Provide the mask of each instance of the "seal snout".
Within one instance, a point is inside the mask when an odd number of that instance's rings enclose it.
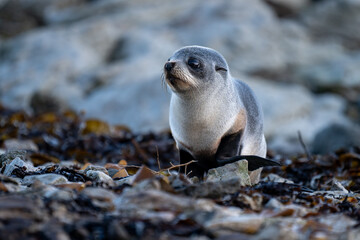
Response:
[[[166,62],[164,68],[167,72],[170,72],[174,67],[175,66],[175,62]]]

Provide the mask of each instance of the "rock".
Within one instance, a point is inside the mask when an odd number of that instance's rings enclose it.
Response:
[[[50,112],[61,112],[65,110],[70,107],[64,101],[54,96],[48,92],[43,90],[39,90],[41,91],[35,91],[31,94],[29,102],[29,106],[32,110],[34,114],[39,115],[37,114],[42,114]]]
[[[108,175],[101,171],[89,170],[86,173],[86,175],[94,181],[100,183],[105,183],[111,185],[115,184],[114,183],[113,179]]]
[[[87,4],[79,4],[85,2],[85,0],[78,0],[74,1],[74,0],[67,1],[70,6],[64,7],[64,4],[58,4],[63,1],[56,0],[55,3],[58,2],[57,4],[52,4],[44,9],[43,13],[44,21],[48,24],[61,24],[78,21],[84,19],[96,16],[105,14],[109,12],[112,12],[117,9],[123,9],[127,6],[126,2],[119,0],[95,1],[88,2]],[[51,5],[56,5],[52,7]],[[39,0],[45,2],[45,1]]]
[[[332,124],[327,126],[320,131],[316,134],[313,141],[311,145],[313,153],[318,154],[324,154],[328,153],[333,152],[342,148],[347,148],[351,146],[360,146],[360,140],[359,138],[360,134],[360,130],[359,126],[348,124],[349,125],[341,124]]]
[[[345,228],[346,229],[350,229],[355,226],[356,226],[357,222],[349,217],[345,215],[337,214],[334,214],[330,215],[325,218],[321,218],[320,217],[319,222],[328,226],[331,226],[332,231],[336,233],[344,233]]]
[[[299,12],[309,5],[310,0],[265,0],[265,2],[269,4],[272,7],[279,17],[288,17],[293,15]]]
[[[131,185],[134,179],[134,175],[126,177],[125,177],[121,179],[117,180],[114,180],[115,185],[118,186],[125,184],[127,184]]]
[[[20,168],[24,171],[27,172],[31,171],[35,171],[37,169],[31,164],[33,163],[29,163],[22,160],[18,157],[17,157],[5,166],[5,169],[3,173],[6,176],[11,176],[14,169]]]
[[[0,3],[0,36],[5,38],[12,37],[16,35],[30,30],[39,26],[39,23],[37,22],[35,17],[28,13],[22,5],[20,0],[1,0]]]
[[[95,207],[98,207],[105,210],[112,210],[114,209],[114,205],[113,201],[115,198],[115,194],[112,192],[106,189],[99,188],[87,187],[80,193],[83,195],[87,196],[91,201]]]
[[[143,219],[153,219],[155,215],[157,219],[162,220],[170,221],[180,214],[182,219],[190,219],[202,225],[213,219],[214,220],[239,215],[243,212],[239,208],[229,207],[229,208],[216,205],[215,203],[210,200],[202,199],[197,199],[172,194],[161,191],[155,190],[138,191],[133,189],[125,189],[122,195],[116,198],[114,201],[118,213],[124,216],[133,217],[135,218],[140,217]]]
[[[18,220],[21,219],[31,219],[39,221],[43,220],[47,218],[47,213],[44,208],[44,204],[38,196],[33,198],[24,196],[9,195],[7,196],[2,196],[0,199],[0,218],[9,220],[14,219]]]
[[[108,171],[105,167],[93,165],[89,165],[83,172],[85,174],[90,170],[103,172],[104,173],[109,176]]]
[[[264,80],[244,77],[245,81],[252,87],[258,98],[263,109],[265,122],[264,129],[267,139],[271,139],[268,143],[268,148],[286,154],[290,154],[299,153],[303,151],[299,142],[297,132],[300,131],[305,144],[310,145],[317,132],[326,127],[334,123],[347,123],[350,121],[344,116],[345,104],[343,98],[330,94],[326,94],[318,96],[313,96],[308,90],[301,86],[293,84],[270,83]]]
[[[20,181],[18,179],[9,177],[4,175],[0,174],[0,185],[2,185],[1,190],[7,192],[17,192],[23,189],[20,185]]]
[[[271,199],[267,202],[265,206],[266,208],[275,209],[281,209],[283,208],[283,204],[278,200],[274,198]]]
[[[49,24],[47,20],[47,16],[53,12],[56,11],[61,11],[61,10],[81,5],[87,1],[85,0],[32,0],[28,1],[26,0],[20,0],[21,6],[29,13],[33,16],[35,16],[38,20],[39,21],[46,25]]]
[[[76,194],[72,191],[69,189],[59,189],[54,186],[47,185],[49,186],[45,186],[43,190],[43,196],[49,199],[59,201],[71,201],[75,199],[76,198]]]
[[[215,168],[209,170],[206,179],[206,181],[214,182],[215,181],[224,181],[229,180],[234,178],[238,180],[241,184],[243,186],[251,186],[250,177],[248,173],[248,164],[247,160],[242,160],[229,164],[227,164],[221,167]]]
[[[10,149],[11,151],[18,150],[27,150],[34,151],[34,152],[38,151],[38,146],[31,140],[26,140],[12,139],[8,139],[4,141],[4,145],[5,149],[9,151]]]
[[[360,22],[360,5],[358,0],[346,0],[342,1],[330,0],[328,1],[321,1],[317,4],[313,5],[301,14],[302,21],[304,22],[309,29],[311,34],[317,38],[330,40],[342,41],[344,45],[349,47],[356,46],[360,38],[360,34],[357,30]]]
[[[111,22],[101,20],[77,24],[71,27],[47,28],[21,35],[6,42],[1,46],[2,56],[0,59],[0,73],[1,79],[0,84],[1,100],[4,104],[16,107],[28,107],[30,99],[34,92],[41,91],[49,92],[54,98],[58,98],[60,102],[63,101],[69,105],[68,100],[74,101],[81,98],[82,91],[69,82],[70,78],[95,67],[105,60],[113,44],[116,40],[119,34],[119,28]],[[67,46],[65,51],[63,46]]]
[[[272,174],[267,175],[263,180],[265,181],[274,182],[285,183],[294,184],[294,182],[293,181],[279,176],[279,175],[271,173]]]
[[[315,62],[301,66],[295,71],[295,78],[299,82],[303,82],[312,89],[316,91],[320,91],[331,90],[335,91],[342,87],[343,88],[349,88],[360,87],[360,71],[358,67],[360,63],[360,53],[357,53],[349,55],[341,55],[335,58],[329,59],[323,61]]]
[[[26,151],[22,150],[19,150],[15,151],[8,151],[3,154],[0,155],[0,166],[3,167],[8,164],[16,158],[25,159],[26,159]]]
[[[212,181],[198,183],[187,186],[184,188],[178,191],[183,192],[187,195],[195,197],[218,198],[224,195],[225,194],[232,194],[238,191],[240,187],[244,185],[243,184],[238,178],[233,178],[226,181],[222,181],[210,182]]]
[[[260,229],[263,223],[264,223],[265,217],[253,214],[242,214],[244,215],[237,216],[233,216],[225,218],[218,219],[211,221],[207,222],[205,226],[207,230],[215,234],[215,236],[217,231],[228,230],[236,232],[241,232],[249,234],[253,234],[257,233]]]
[[[30,185],[34,183],[35,181],[39,181],[44,184],[50,184],[52,185],[66,183],[68,182],[67,178],[63,176],[64,175],[49,173],[51,174],[45,174],[35,175],[25,176],[22,181],[22,184],[25,185]]]

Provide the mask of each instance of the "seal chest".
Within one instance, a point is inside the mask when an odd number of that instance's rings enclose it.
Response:
[[[219,53],[212,49],[198,46],[189,46],[177,50],[164,65],[164,72],[165,80],[172,92],[169,117],[170,127],[180,153],[180,162],[185,163],[195,159],[197,163],[190,164],[187,169],[193,175],[201,176],[209,169],[218,166],[218,160],[241,155],[257,155],[265,158],[266,145],[263,133],[263,121],[261,109],[251,89],[244,83],[231,77],[227,62]],[[185,168],[179,169],[184,172]]]

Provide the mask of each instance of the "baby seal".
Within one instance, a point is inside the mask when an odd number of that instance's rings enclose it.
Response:
[[[190,175],[202,177],[207,170],[227,163],[246,158],[249,162],[249,170],[256,170],[250,172],[251,182],[255,183],[259,181],[262,166],[276,165],[266,161],[266,143],[263,131],[263,116],[261,108],[253,92],[248,85],[232,77],[227,63],[223,56],[213,49],[199,46],[188,46],[177,50],[168,60],[164,66],[165,79],[172,92],[171,98],[169,119],[171,131],[179,150],[181,164],[194,160],[198,162],[190,164],[186,168],[181,168],[180,171],[190,173]],[[251,155],[249,158],[242,155]]]

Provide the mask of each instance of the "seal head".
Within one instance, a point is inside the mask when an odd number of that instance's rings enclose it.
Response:
[[[228,73],[228,66],[224,58],[216,51],[212,49],[198,46],[191,46],[182,48],[175,52],[172,57],[168,59],[164,66],[165,80],[173,92],[180,94],[190,93],[196,91],[197,93],[211,90],[212,86],[223,85],[223,81],[215,82],[218,78],[214,74],[221,74],[225,80]]]

